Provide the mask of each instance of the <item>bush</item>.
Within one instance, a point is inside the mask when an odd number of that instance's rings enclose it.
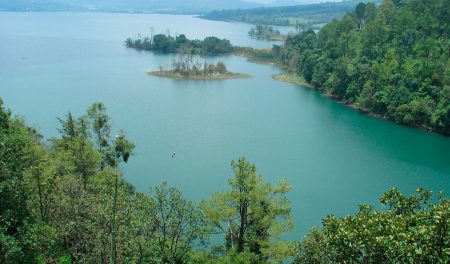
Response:
[[[381,204],[388,207],[387,211],[374,211],[372,206],[360,205],[359,212],[354,215],[341,218],[330,216],[323,220],[323,226],[319,229],[314,229],[298,244],[296,258],[294,263],[298,264],[303,263],[449,263],[450,257],[450,201],[443,197],[442,193],[438,193],[436,203],[431,202],[432,193],[422,189],[418,189],[415,195],[408,197],[403,196],[398,190],[392,189],[384,194],[380,199]]]

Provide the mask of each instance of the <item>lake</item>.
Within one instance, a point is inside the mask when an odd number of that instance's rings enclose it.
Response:
[[[209,58],[209,62],[223,60],[231,71],[251,74],[255,78],[223,81],[196,81],[163,79],[144,74],[170,62],[174,55],[161,55],[127,49],[122,45],[125,38],[149,31],[152,26],[155,32],[185,33],[188,38],[202,38],[212,35],[229,39],[235,45],[258,47],[270,47],[273,43],[251,39],[246,34],[252,25],[202,20],[188,16],[136,14],[72,13],[0,13],[0,96],[14,113],[25,116],[28,123],[37,127],[46,138],[57,135],[57,116],[64,116],[69,110],[80,116],[95,100],[105,103],[117,129],[123,128],[137,145],[136,154],[123,169],[126,178],[140,191],[144,191],[165,181],[180,188],[186,197],[194,201],[208,198],[211,193],[226,189],[227,180],[232,176],[230,161],[241,156],[256,164],[259,172],[267,180],[274,183],[285,176],[294,187],[289,196],[292,203],[295,230],[287,238],[297,239],[329,213],[341,216],[355,212],[359,203],[377,204],[379,196],[392,187],[398,187],[403,193],[412,194],[419,186],[435,191],[450,190],[450,138],[405,127],[364,115],[306,88],[273,80],[272,75],[282,72],[279,68],[269,65],[251,64],[243,57],[229,56]],[[176,157],[171,159],[171,152],[176,152]]]

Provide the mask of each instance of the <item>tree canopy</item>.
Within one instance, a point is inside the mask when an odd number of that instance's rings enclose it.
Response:
[[[220,39],[213,36],[207,37],[203,40],[188,40],[183,33],[175,37],[170,35],[162,34],[157,34],[150,37],[142,37],[139,35],[136,39],[128,38],[125,42],[125,47],[141,50],[148,50],[163,53],[177,53],[186,54],[209,55],[225,54],[233,51],[233,47],[228,39]]]
[[[281,180],[278,186],[273,186],[265,181],[257,174],[255,165],[250,163],[243,157],[236,161],[232,161],[231,164],[234,174],[233,178],[229,180],[230,191],[215,193],[210,200],[202,203],[202,207],[207,217],[215,229],[219,232],[225,234],[225,242],[226,250],[234,254],[244,254],[246,259],[247,258],[253,262],[262,263],[269,261],[279,261],[285,258],[289,255],[289,243],[279,241],[282,235],[291,230],[292,226],[290,215],[290,203],[284,195],[290,190],[291,186],[287,184],[286,180]]]
[[[381,196],[380,200],[381,204],[387,207],[387,211],[375,211],[371,205],[360,205],[359,212],[352,216],[340,218],[330,215],[323,220],[323,227],[312,229],[305,238],[300,241],[297,247],[297,255],[294,263],[426,263],[448,263],[450,259],[450,201],[439,193],[435,202],[431,202],[432,194],[428,191],[419,188],[416,194],[409,197],[402,195],[395,187]]]

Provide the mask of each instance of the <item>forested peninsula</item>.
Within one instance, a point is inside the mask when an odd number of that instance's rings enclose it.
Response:
[[[312,30],[308,30],[289,36],[284,45],[274,47],[272,53],[275,60],[286,67],[288,71],[301,77],[319,91],[371,114],[383,117],[403,125],[431,130],[447,136],[450,134],[450,2],[443,0],[427,0],[399,1],[385,0],[378,6],[372,3],[359,3],[354,11],[347,14],[341,19],[330,22],[317,33]]]
[[[440,193],[434,196],[428,191],[419,188],[415,194],[407,198],[394,188],[382,195],[379,202],[387,208],[378,212],[369,205],[361,205],[355,215],[340,218],[330,215],[325,217],[321,226],[314,228],[303,238],[296,241],[281,239],[292,230],[291,203],[286,196],[292,187],[285,178],[276,184],[268,183],[259,175],[256,166],[242,157],[231,162],[230,179],[226,187],[197,204],[186,199],[180,190],[165,183],[152,187],[149,193],[138,192],[121,174],[119,167],[133,159],[135,146],[122,130],[112,137],[113,128],[105,106],[101,103],[94,103],[83,116],[76,117],[70,112],[58,119],[60,123],[59,134],[46,142],[38,131],[26,125],[22,118],[12,116],[11,111],[4,108],[0,99],[0,251],[0,263],[135,263],[212,264],[222,263],[261,264],[289,262],[296,263],[448,263],[450,258],[450,201]],[[305,203],[294,199],[292,203]]]

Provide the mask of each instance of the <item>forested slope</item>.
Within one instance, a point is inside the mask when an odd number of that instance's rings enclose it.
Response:
[[[132,158],[134,146],[126,137],[122,130],[114,137],[111,122],[103,103],[94,103],[82,117],[74,117],[70,112],[60,119],[60,135],[45,143],[37,131],[27,126],[21,118],[13,117],[10,111],[4,108],[0,98],[0,263],[174,263],[253,263],[278,262],[292,254],[292,243],[278,239],[286,232],[291,230],[290,204],[285,195],[291,188],[284,179],[275,185],[265,182],[258,174],[254,165],[241,158],[230,163],[234,175],[230,181],[228,190],[215,194],[199,205],[185,199],[179,190],[164,183],[152,189],[150,194],[136,192],[133,186],[125,181],[121,175],[119,165],[127,162]],[[223,234],[224,243],[210,251],[206,247],[211,234]]]
[[[289,37],[282,49],[274,49],[274,56],[292,71],[300,75],[322,93],[328,94],[371,113],[382,116],[401,124],[433,130],[445,135],[450,135],[450,0],[384,0],[379,7],[372,3],[366,4],[360,2],[354,10],[338,20],[334,20],[322,28],[317,34],[311,29]]]
[[[283,178],[276,184],[267,183],[258,173],[255,165],[242,158],[231,162],[232,176],[223,191],[212,194],[210,198],[196,204],[184,198],[180,190],[165,183],[151,189],[149,194],[135,191],[133,186],[124,180],[119,169],[120,163],[127,163],[132,157],[134,144],[127,140],[123,131],[111,138],[113,129],[103,103],[94,103],[84,116],[75,118],[70,112],[60,120],[60,135],[45,143],[36,130],[27,126],[21,118],[13,117],[10,111],[4,108],[0,99],[0,263],[89,263],[141,263],[200,264],[258,264],[281,263],[292,260],[296,263],[447,263],[450,259],[450,202],[440,193],[435,199],[428,191],[419,189],[416,195],[407,198],[394,189],[381,196],[380,202],[389,208],[375,212],[371,206],[363,205],[357,214],[339,219],[331,215],[324,219],[323,226],[312,230],[306,237],[297,242],[282,240],[283,236],[292,230],[291,205],[286,195],[292,187]],[[293,200],[295,204],[313,202]],[[217,240],[217,234],[221,234],[222,242]]]

